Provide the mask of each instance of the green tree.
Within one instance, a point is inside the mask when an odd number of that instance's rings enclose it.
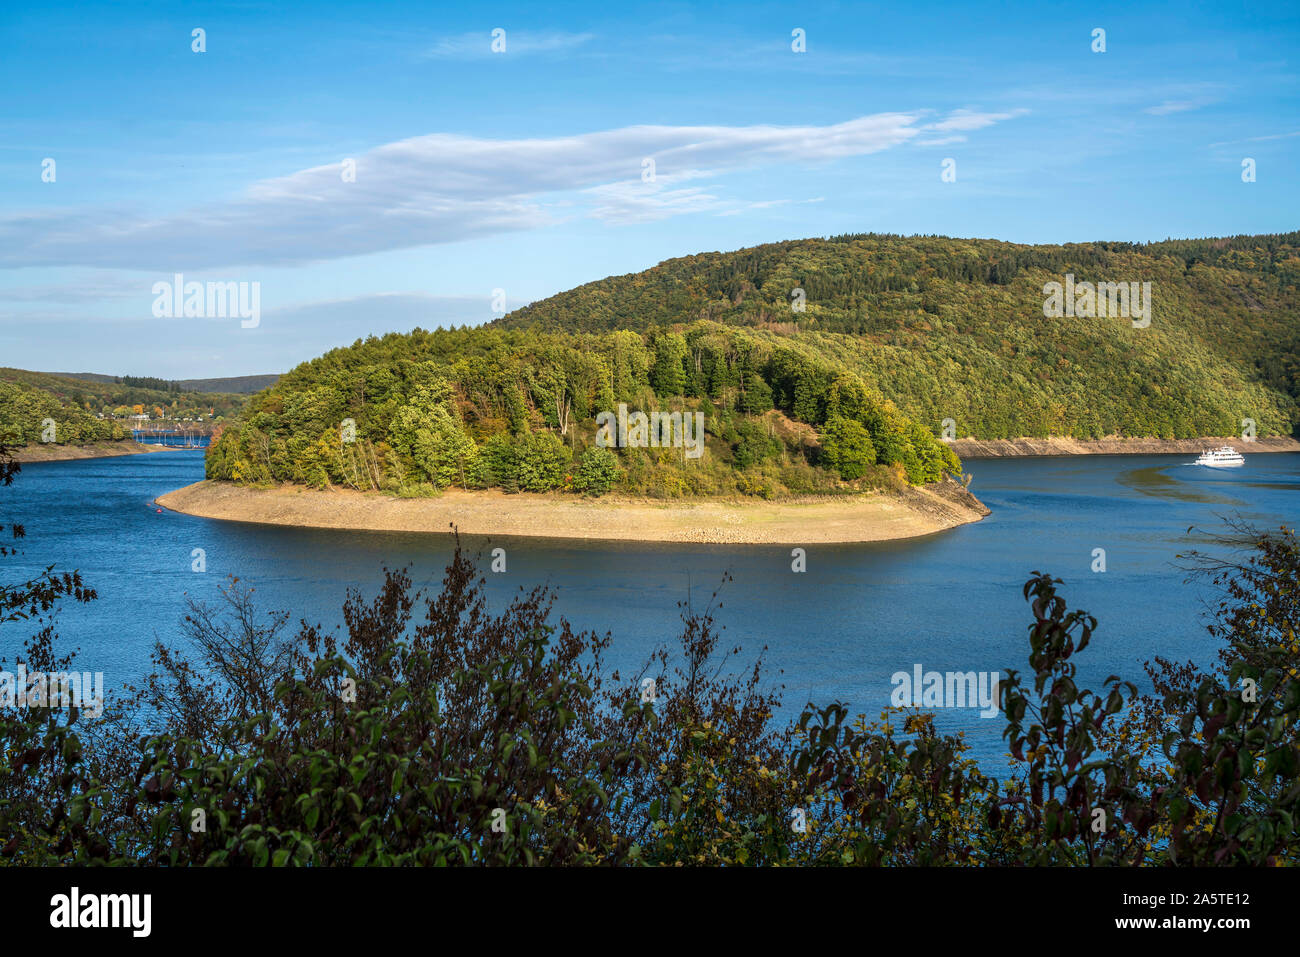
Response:
[[[598,496],[609,492],[617,479],[619,470],[616,455],[607,448],[593,447],[585,451],[580,458],[575,481],[575,489],[586,494]]]
[[[533,432],[521,438],[517,445],[517,460],[516,471],[519,487],[525,491],[542,492],[560,489],[565,485],[566,470],[571,458],[571,450],[552,432]]]
[[[389,429],[389,440],[394,448],[405,454],[420,468],[431,483],[442,489],[456,482],[463,487],[467,485],[466,473],[478,453],[476,444],[466,432],[449,395],[449,388],[444,383],[441,388],[421,387],[412,401],[398,410]]]
[[[837,472],[844,481],[851,481],[863,477],[876,461],[876,454],[870,434],[864,426],[855,420],[837,416],[827,421],[821,434],[821,455],[826,466]]]
[[[663,398],[685,395],[687,380],[685,365],[689,352],[685,337],[675,333],[660,333],[654,339],[654,363],[650,373],[650,382],[657,396]]]
[[[781,443],[767,432],[761,423],[747,421],[739,424],[736,429],[737,440],[733,448],[734,460],[737,467],[747,469],[780,455]]]
[[[741,410],[748,414],[758,415],[773,409],[773,391],[758,373],[750,372],[744,377],[744,390],[740,403]]]

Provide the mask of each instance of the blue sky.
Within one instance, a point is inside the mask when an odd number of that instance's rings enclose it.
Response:
[[[44,370],[196,377],[280,371],[366,334],[491,320],[493,291],[503,289],[509,308],[606,275],[638,271],[670,257],[807,236],[869,231],[989,237],[1021,242],[1124,240],[1287,231],[1299,228],[1300,120],[1300,9],[1291,4],[690,4],[338,4],[316,3],[4,5],[0,30],[0,364]],[[153,285],[178,273],[187,281],[258,282],[261,315],[255,328],[230,318],[155,318]],[[1242,183],[1241,163],[1255,160],[1256,182]],[[206,52],[192,52],[193,29],[205,30]],[[492,52],[492,30],[505,30],[505,52]],[[941,179],[943,160],[955,160],[956,182]],[[1105,52],[1093,52],[1093,29],[1105,29]],[[804,30],[806,52],[792,51],[793,30]],[[54,159],[54,182],[42,181],[45,159]],[[346,159],[355,160],[355,183],[342,176]]]

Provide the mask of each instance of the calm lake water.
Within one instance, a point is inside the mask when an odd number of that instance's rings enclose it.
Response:
[[[625,669],[642,662],[656,646],[676,643],[679,600],[704,601],[729,571],[718,618],[747,663],[766,644],[773,684],[783,684],[786,713],[795,716],[803,702],[840,699],[873,718],[888,704],[895,671],[992,671],[1026,667],[1028,612],[1020,588],[1034,569],[1060,576],[1070,607],[1087,609],[1101,620],[1094,642],[1078,659],[1082,681],[1096,687],[1111,672],[1146,685],[1140,664],[1158,654],[1210,663],[1217,648],[1206,634],[1204,612],[1216,593],[1175,566],[1176,554],[1205,544],[1228,516],[1274,527],[1300,516],[1300,454],[1252,454],[1243,469],[1213,470],[1189,465],[1192,456],[1110,456],[971,461],[972,489],[994,512],[984,521],[921,539],[868,545],[807,547],[807,572],[792,573],[790,548],[559,542],[502,537],[466,540],[474,549],[507,548],[508,572],[485,576],[496,609],[519,587],[547,583],[557,591],[556,612],[578,627],[614,632],[611,664]],[[103,672],[109,688],[142,676],[155,639],[176,643],[187,597],[212,600],[229,574],[255,585],[260,606],[334,627],[346,586],[373,593],[385,567],[410,566],[414,581],[436,587],[451,550],[448,535],[310,530],[204,520],[154,508],[154,497],[202,478],[202,455],[178,451],[126,457],[26,465],[12,487],[0,490],[0,521],[26,524],[23,554],[0,565],[3,582],[38,573],[47,564],[80,571],[100,597],[90,605],[64,608],[57,621],[64,648],[80,648],[79,668]],[[965,709],[940,712],[940,727],[966,730],[975,757],[992,773],[1003,769],[1002,722]],[[9,624],[0,631],[0,655],[10,660],[26,632]],[[193,549],[206,551],[206,573],[191,571]],[[1105,548],[1106,572],[1091,571],[1096,548]]]

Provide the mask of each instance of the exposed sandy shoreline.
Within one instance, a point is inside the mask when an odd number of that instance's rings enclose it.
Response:
[[[147,445],[130,440],[124,440],[115,442],[100,442],[81,445],[35,444],[16,448],[13,458],[20,463],[73,460],[149,453],[163,450],[163,446]]]
[[[451,490],[434,499],[398,499],[383,494],[336,490],[318,491],[292,486],[259,490],[205,480],[159,497],[157,503],[175,511],[206,518],[306,527],[448,533],[453,522],[464,534],[630,541],[766,544],[804,544],[870,542],[921,536],[982,519],[989,510],[957,483],[950,481],[908,491],[902,498],[880,494],[783,502],[670,502],[604,498],[594,501],[571,496]]]
[[[962,460],[970,459],[1032,456],[1111,454],[1198,454],[1205,449],[1228,445],[1247,455],[1253,452],[1300,452],[1300,442],[1290,438],[1276,437],[1262,437],[1248,443],[1239,437],[1207,437],[1194,439],[1170,440],[1147,438],[1126,438],[1091,440],[1081,440],[1069,438],[1032,438],[981,440],[968,438],[955,440],[947,443]]]

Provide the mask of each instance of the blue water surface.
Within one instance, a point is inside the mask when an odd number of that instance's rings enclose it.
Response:
[[[807,572],[792,573],[790,547],[632,544],[510,538],[466,539],[473,549],[507,548],[507,573],[486,575],[492,604],[499,609],[517,588],[548,583],[557,593],[556,612],[580,628],[614,633],[610,664],[631,669],[678,634],[680,600],[703,604],[728,572],[718,619],[747,662],[765,646],[773,685],[784,685],[784,717],[795,716],[803,702],[840,699],[873,719],[888,703],[897,671],[993,671],[1025,667],[1029,613],[1020,589],[1032,570],[1060,576],[1070,606],[1088,609],[1101,620],[1095,641],[1078,660],[1082,681],[1096,686],[1114,672],[1145,686],[1142,663],[1158,655],[1210,664],[1217,648],[1206,632],[1205,610],[1218,597],[1206,581],[1188,581],[1175,556],[1206,545],[1229,517],[1268,527],[1294,523],[1300,511],[1300,454],[1249,454],[1244,468],[1218,471],[1188,464],[1191,456],[1095,456],[971,461],[972,489],[993,511],[985,521],[918,539],[876,545],[807,545]],[[47,564],[80,571],[100,597],[90,605],[64,608],[57,621],[64,647],[80,648],[79,668],[103,672],[110,688],[143,676],[154,640],[177,643],[187,599],[212,600],[230,575],[256,587],[259,605],[332,627],[341,622],[340,605],[348,585],[373,594],[385,567],[408,566],[416,583],[436,587],[452,548],[448,535],[312,530],[208,520],[156,509],[154,497],[203,478],[200,452],[172,451],[133,456],[26,465],[12,487],[0,490],[0,520],[28,527],[21,554],[0,566],[4,582],[35,574]],[[1004,768],[1001,720],[980,718],[974,709],[948,709],[938,714],[940,728],[965,731],[974,755],[989,772]],[[0,655],[11,660],[25,632],[19,624],[0,629]],[[204,550],[206,572],[192,571],[194,549]],[[1098,548],[1105,550],[1105,573],[1092,571]]]

